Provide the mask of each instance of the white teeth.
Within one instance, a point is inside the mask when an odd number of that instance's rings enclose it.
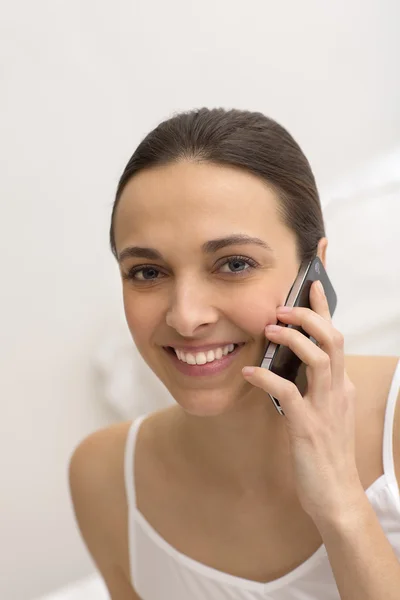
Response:
[[[191,365],[195,365],[196,363],[196,359],[194,355],[189,353],[187,354],[186,355],[186,362]],[[184,357],[182,357],[182,360],[184,360]]]
[[[223,347],[216,348],[216,349],[207,351],[207,353],[203,352],[193,353],[185,353],[180,350],[175,350],[178,359],[190,365],[201,365],[212,362],[220,359],[224,356],[233,351],[235,348],[234,344],[230,344]]]
[[[205,353],[201,352],[196,354],[196,364],[199,365],[206,364],[207,362],[207,358]]]
[[[212,362],[214,359],[215,358],[214,353],[213,351],[208,351],[207,354],[207,362]]]

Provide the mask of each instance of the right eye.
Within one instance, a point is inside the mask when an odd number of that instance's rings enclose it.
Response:
[[[136,282],[140,282],[155,281],[157,278],[157,274],[161,274],[160,270],[153,266],[145,266],[136,266],[129,270],[128,273],[123,275],[124,279],[132,280]]]

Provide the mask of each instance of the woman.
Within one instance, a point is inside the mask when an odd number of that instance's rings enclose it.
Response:
[[[326,267],[327,239],[316,185],[307,158],[286,130],[260,113],[206,108],[177,115],[159,125],[138,146],[120,179],[112,214],[111,247],[120,267],[126,321],[141,355],[173,396],[177,404],[130,422],[118,424],[90,435],[77,447],[70,462],[70,485],[77,521],[86,544],[114,600],[209,599],[393,598],[400,587],[400,494],[400,410],[394,411],[400,384],[399,357],[345,356],[342,334],[333,326],[324,294],[313,284],[310,293],[311,308],[280,312],[302,261],[318,256]],[[307,390],[303,397],[295,385],[259,366],[268,341],[288,345],[307,366]],[[300,325],[317,343],[290,327],[264,328],[279,322]],[[277,397],[286,416],[279,415],[266,392]],[[391,444],[393,428],[395,433],[393,453]]]

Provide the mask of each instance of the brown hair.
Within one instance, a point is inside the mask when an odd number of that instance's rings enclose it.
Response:
[[[299,261],[310,260],[316,255],[318,243],[321,237],[326,237],[319,195],[310,164],[299,146],[288,132],[279,124],[261,113],[241,110],[217,108],[213,109],[202,108],[177,114],[161,123],[143,139],[128,162],[120,178],[112,211],[110,234],[110,243],[113,254],[117,257],[114,234],[114,221],[119,199],[126,184],[133,176],[142,170],[183,160],[189,160],[213,163],[241,168],[262,178],[270,188],[276,191],[280,200],[280,215],[283,223],[293,231],[296,237]]]

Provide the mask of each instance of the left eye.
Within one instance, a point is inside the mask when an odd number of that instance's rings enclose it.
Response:
[[[232,257],[225,261],[221,268],[222,272],[233,274],[239,273],[250,270],[256,267],[258,265],[253,260],[246,257],[242,257],[236,256],[238,257]],[[228,267],[228,270],[223,268]]]

